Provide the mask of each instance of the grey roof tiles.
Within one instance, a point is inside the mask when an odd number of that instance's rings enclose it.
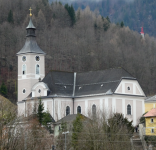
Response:
[[[98,71],[92,71],[86,72],[76,73],[76,76],[74,76],[74,73],[72,72],[51,71],[47,74],[47,76],[41,81],[45,83],[46,83],[50,90],[50,94],[47,96],[74,97],[78,97],[90,95],[103,94],[112,94],[115,90],[120,82],[122,78],[124,78],[132,80],[137,80],[131,76],[128,72],[121,68],[117,68],[113,69],[110,69]],[[74,81],[74,79],[75,80],[75,84]],[[75,92],[72,91],[75,90]],[[74,87],[75,85],[75,89]],[[74,96],[73,94],[74,92]]]

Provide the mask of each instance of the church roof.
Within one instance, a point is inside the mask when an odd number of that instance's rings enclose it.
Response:
[[[128,72],[121,68],[117,68],[115,69],[110,69],[98,71],[80,72],[81,73],[68,72],[54,71],[50,71],[47,75],[42,81],[43,82],[47,84],[51,92],[50,92],[49,96],[64,97],[77,97],[86,96],[108,94],[113,94],[115,91],[122,78],[130,79],[132,80],[136,80],[133,76],[128,73]]]

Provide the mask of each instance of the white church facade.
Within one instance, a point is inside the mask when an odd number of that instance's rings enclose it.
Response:
[[[49,112],[54,119],[56,121],[60,119],[69,114],[74,114],[81,113],[86,116],[88,115],[88,111],[94,112],[99,111],[109,111],[121,113],[130,120],[133,120],[133,125],[137,124],[139,119],[144,112],[144,100],[146,96],[136,78],[135,78],[130,74],[122,68],[117,68],[98,71],[80,72],[71,72],[51,71],[45,76],[45,54],[39,47],[36,42],[35,28],[33,24],[31,18],[29,24],[27,28],[27,38],[24,47],[17,53],[18,61],[18,111],[19,115],[27,115],[27,110],[30,109],[31,110],[34,102],[37,98],[41,98],[44,105],[45,111],[49,111]]]

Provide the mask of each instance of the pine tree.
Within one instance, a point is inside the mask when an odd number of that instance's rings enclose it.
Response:
[[[78,136],[80,135],[78,135],[82,130],[83,126],[82,121],[82,115],[78,113],[76,118],[77,119],[73,121],[73,126],[72,141],[72,145],[75,150],[77,149],[78,140]]]
[[[40,124],[41,125],[43,120],[44,114],[43,110],[44,112],[44,106],[42,102],[41,98],[40,98],[38,106],[37,116]]]
[[[107,19],[110,24],[111,22],[108,16],[105,18]]]
[[[66,5],[64,6],[66,10],[67,10],[72,22],[72,26],[75,24],[76,20],[75,10],[74,9],[72,5],[70,7],[68,4],[64,4]]]
[[[5,84],[3,83],[5,82],[3,82],[0,88],[0,93],[5,97],[7,97],[7,88]]]
[[[52,121],[50,113],[48,111],[43,113],[43,117],[42,124],[46,126],[48,125],[46,124]]]
[[[124,22],[122,21],[120,25],[123,29],[124,26]]]
[[[10,9],[7,20],[9,23],[14,23],[13,14],[11,10]]]

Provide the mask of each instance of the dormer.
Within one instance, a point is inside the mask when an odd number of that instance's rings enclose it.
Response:
[[[35,84],[32,88],[32,97],[40,97],[47,96],[48,95],[48,91],[50,91],[50,90],[47,85],[48,84],[46,84],[43,82],[39,82]]]

